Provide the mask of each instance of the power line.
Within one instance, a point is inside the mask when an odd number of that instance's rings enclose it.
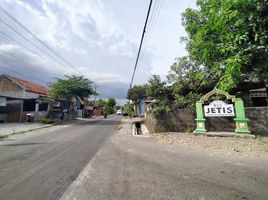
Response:
[[[12,30],[28,42],[37,48],[42,52],[45,54],[60,65],[63,66],[62,64],[50,55],[35,44],[27,38],[17,31],[12,27],[8,24],[2,20],[0,18],[0,22],[1,22]]]
[[[18,72],[14,70],[9,69],[1,66],[0,69],[1,70],[2,68],[2,72],[4,70],[5,71],[12,72],[16,74],[23,75],[24,77],[28,77],[42,82],[42,83],[46,83],[47,84],[47,82],[45,82],[45,81],[32,76],[22,73]]]
[[[45,60],[51,63],[52,64],[53,64],[50,60],[36,52],[35,52],[26,46],[21,43],[15,39],[11,37],[5,33],[0,30],[0,34],[2,34],[2,36],[6,37],[4,38],[12,42],[16,42],[18,45],[15,46],[19,46],[21,48],[25,49],[25,50],[30,52],[38,56],[44,60]],[[8,53],[2,49],[0,49],[2,51],[6,52],[8,54],[10,53]],[[22,60],[20,59],[16,57],[17,61],[18,60]],[[15,58],[15,56],[12,55],[13,58]]]
[[[7,11],[3,8],[0,5],[0,11],[1,11],[7,16],[11,19],[23,29],[27,32],[33,37],[40,43],[53,53],[55,55],[61,59],[65,63],[74,70],[80,74],[81,74],[80,72],[65,59],[63,57],[50,47],[38,37],[33,33],[26,27],[14,17]]]
[[[22,43],[15,39],[11,37],[5,33],[0,30],[0,34],[3,34],[1,35],[6,37],[5,38],[12,42],[16,42],[18,45],[20,47],[32,53],[33,54],[34,54],[47,61],[51,63],[52,64],[53,64],[50,60],[45,57],[44,57],[38,53],[36,52],[35,52],[26,46],[22,44]]]
[[[12,61],[17,60],[24,65],[25,65],[25,61],[15,56],[7,51],[6,51],[2,49],[0,49],[0,51],[4,52],[6,54],[10,57],[12,58],[10,59],[14,60]],[[44,72],[39,69],[38,72],[42,73]],[[32,69],[37,71],[37,69],[32,67],[31,66]],[[1,57],[1,53],[0,55]]]
[[[136,70],[138,62],[141,49],[144,37],[145,31],[146,33],[146,28],[148,20],[148,19],[150,12],[152,4],[152,1],[154,0],[150,0],[149,7],[148,9],[146,18],[144,26],[142,35],[139,48],[135,64],[131,80],[130,87],[131,89],[132,87],[132,85]]]
[[[147,47],[149,39],[149,37],[151,33],[152,25],[155,18],[155,15],[159,5],[160,0],[156,0],[154,4],[153,3],[153,7],[151,17],[149,17],[148,26],[146,33],[148,34],[145,35],[144,44],[144,52]]]
[[[154,4],[156,4],[155,8],[156,7],[155,11],[151,18],[150,22],[151,22],[148,26],[147,38],[146,43],[144,46],[144,48],[143,52],[145,52],[149,44],[151,34],[153,33],[155,26],[154,26],[156,23],[158,19],[160,11],[161,11],[164,1],[164,0],[161,1],[161,4],[160,1],[160,0]]]
[[[17,40],[11,37],[5,33],[0,30],[0,33],[4,36],[10,41],[15,41],[18,45],[19,43],[19,46],[27,50],[36,55],[37,55],[43,59],[47,60],[48,61],[46,58],[36,52],[35,52],[21,43]]]

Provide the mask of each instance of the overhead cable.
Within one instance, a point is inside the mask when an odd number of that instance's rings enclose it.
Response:
[[[142,35],[140,43],[138,52],[134,68],[131,80],[130,87],[131,89],[132,87],[132,86],[135,74],[136,71],[139,58],[141,49],[143,43],[144,35],[146,31],[146,28],[150,12],[152,4],[152,1],[154,0],[150,0],[149,7],[148,9],[146,18],[144,26]]]
[[[55,55],[58,57],[66,64],[78,73],[81,74],[74,66],[69,63],[71,62],[69,62],[58,53],[54,50],[48,45],[44,42],[37,36],[31,31],[20,22],[7,11],[3,8],[0,5],[0,11],[1,11],[8,17],[23,29],[28,33],[40,43],[44,46]],[[58,64],[58,61],[57,62]]]

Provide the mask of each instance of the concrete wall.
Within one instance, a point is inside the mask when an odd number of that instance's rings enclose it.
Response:
[[[177,109],[179,110],[174,110],[162,115],[155,117],[150,113],[148,113],[145,120],[145,124],[151,133],[166,132],[192,132],[196,127],[195,118],[195,114],[191,112],[187,109]],[[250,107],[245,109],[246,117],[250,120],[249,125],[250,129],[253,134],[268,135],[268,107]],[[224,131],[231,132],[235,130],[235,123],[232,117],[213,117],[211,118],[206,118],[206,127],[207,131]]]

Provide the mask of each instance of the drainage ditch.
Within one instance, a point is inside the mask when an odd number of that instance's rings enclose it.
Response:
[[[132,127],[132,135],[135,136],[149,136],[149,132],[145,125],[144,125],[142,121],[135,121],[137,122],[133,122]]]

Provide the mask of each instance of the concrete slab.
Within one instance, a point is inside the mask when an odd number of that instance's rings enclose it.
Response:
[[[17,133],[22,132],[44,128],[52,126],[52,124],[33,123],[0,123],[0,137],[4,137],[9,135]]]
[[[240,134],[233,132],[207,132],[203,134],[207,136],[223,137],[239,137],[250,138],[254,138],[254,139],[256,138],[255,135],[247,134]]]

